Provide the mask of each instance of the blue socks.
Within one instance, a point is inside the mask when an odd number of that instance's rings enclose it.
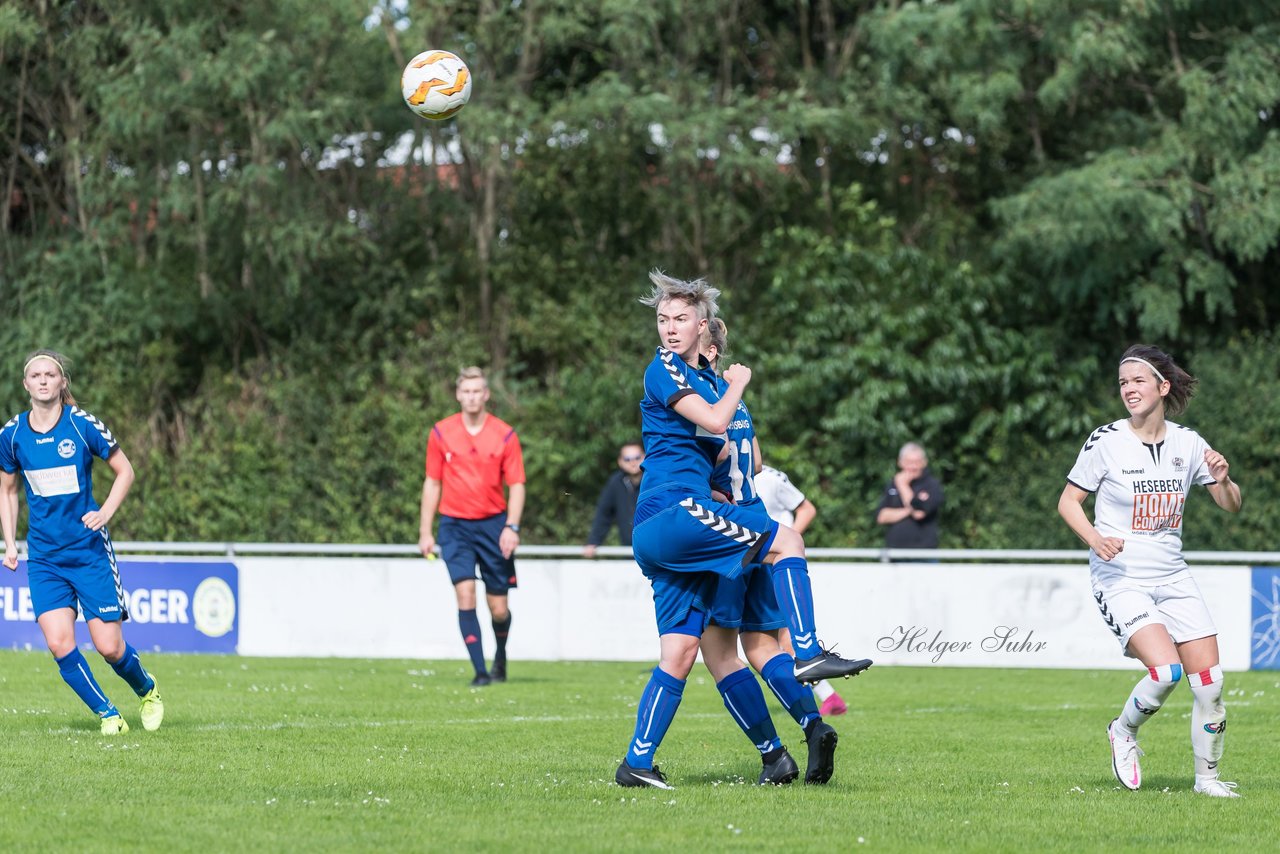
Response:
[[[480,626],[475,608],[467,610],[459,610],[458,615],[459,628],[475,671],[478,676],[487,672],[484,658]]]
[[[126,643],[124,656],[117,662],[111,665],[117,675],[124,679],[139,697],[143,696],[154,687],[155,683],[153,678],[147,673],[141,664],[139,656],[135,648]]]
[[[767,708],[762,690],[749,668],[744,667],[717,683],[717,687],[730,714],[762,755],[782,747]]]
[[[807,569],[807,561],[803,558],[786,558],[773,563],[772,578],[775,592],[779,605],[786,612],[796,659],[803,660],[815,657],[821,653],[815,630],[812,591]]]
[[[78,648],[61,658],[55,658],[63,679],[89,708],[101,718],[118,713],[115,706],[108,700],[90,670],[86,660]]]
[[[656,666],[643,693],[638,707],[636,728],[625,759],[626,764],[635,769],[652,769],[654,755],[673,719],[681,701],[685,680],[677,679]]]
[[[761,672],[762,677],[787,711],[802,728],[807,728],[812,721],[822,720],[813,692],[806,686],[798,682],[794,676],[794,660],[787,654],[781,653],[768,661]]]

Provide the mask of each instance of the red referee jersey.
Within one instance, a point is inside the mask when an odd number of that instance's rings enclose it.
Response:
[[[426,456],[426,476],[441,482],[442,490],[439,512],[443,515],[464,519],[486,518],[505,511],[506,507],[503,485],[523,484],[525,479],[521,446],[515,430],[491,414],[487,414],[480,432],[473,437],[464,425],[460,412],[436,423],[428,436]]]

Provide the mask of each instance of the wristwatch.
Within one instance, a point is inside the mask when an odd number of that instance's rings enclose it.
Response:
[[[504,526],[510,529],[518,534],[520,531],[520,526],[517,524],[508,524]]]

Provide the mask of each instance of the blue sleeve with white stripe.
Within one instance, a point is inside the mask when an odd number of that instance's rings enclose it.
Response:
[[[72,415],[77,421],[78,432],[82,435],[92,454],[106,461],[112,452],[118,447],[118,443],[113,435],[103,422],[91,414],[77,407],[72,407]]]

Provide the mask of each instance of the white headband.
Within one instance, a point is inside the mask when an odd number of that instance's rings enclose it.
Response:
[[[25,364],[23,370],[24,377],[26,372],[29,369],[31,364],[41,359],[46,359],[54,363],[57,367],[61,375],[65,376],[65,371],[62,365],[57,359],[50,355],[46,354],[39,354],[29,359]]]
[[[1145,365],[1150,368],[1160,382],[1166,382],[1167,380],[1155,366],[1146,360],[1138,357],[1128,357],[1123,359],[1120,364],[1122,365],[1127,362],[1137,362]]]

